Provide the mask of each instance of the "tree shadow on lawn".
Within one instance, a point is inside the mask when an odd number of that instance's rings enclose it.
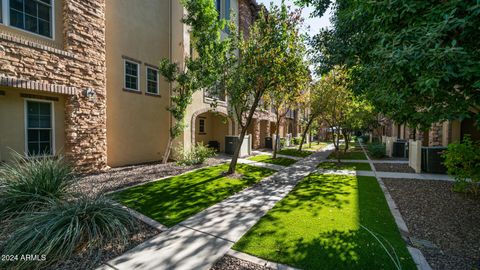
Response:
[[[223,165],[201,169],[197,171],[185,174],[135,187],[113,194],[112,197],[123,204],[169,227],[174,225],[239,191],[259,181],[265,177],[274,173],[273,170],[251,166],[243,164],[237,164],[237,172],[243,175],[241,178],[229,178],[221,175],[228,169],[228,165]]]
[[[382,247],[372,235],[360,226],[360,224],[389,241],[393,246],[400,259],[403,269],[416,269],[387,206],[382,192],[374,177],[332,176],[313,174],[300,183],[285,199],[281,201],[233,247],[237,250],[277,262],[304,269],[395,269],[394,265]]]

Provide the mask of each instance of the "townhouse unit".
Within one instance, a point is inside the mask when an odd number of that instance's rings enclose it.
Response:
[[[157,67],[161,59],[166,58],[181,64],[190,53],[188,28],[180,22],[185,12],[178,0],[0,0],[0,161],[11,161],[13,151],[29,156],[62,154],[69,158],[79,171],[90,172],[112,167],[157,161],[161,160],[165,148],[172,119],[166,109],[170,103],[171,86],[160,76]],[[225,148],[225,136],[239,134],[238,125],[227,115],[228,100],[223,96],[213,96],[206,90],[195,93],[192,103],[187,112],[187,125],[183,135],[176,143],[188,148],[198,142],[215,145],[223,152]],[[254,20],[259,8],[254,0],[214,0],[221,17],[235,21],[241,29],[246,29]],[[251,126],[252,144],[256,148],[265,146],[265,137],[271,136],[273,117],[271,112],[259,110]],[[297,134],[297,122],[292,114],[281,128],[282,136],[292,133]],[[210,104],[215,99],[219,99],[219,106],[213,110]]]

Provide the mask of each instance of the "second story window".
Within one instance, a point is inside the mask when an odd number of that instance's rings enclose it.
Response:
[[[135,62],[127,60],[124,60],[125,75],[124,82],[124,87],[126,90],[139,91],[140,91],[139,84],[139,64]]]
[[[52,37],[53,21],[52,19],[53,15],[52,0],[9,0],[9,8],[10,26],[16,27],[27,31],[47,37]]]
[[[3,2],[0,0],[0,24],[4,23],[3,22]]]
[[[155,69],[150,67],[147,67],[146,71],[147,73],[147,88],[146,92],[150,94],[158,95],[159,93],[158,73],[158,70]]]
[[[224,19],[229,20],[230,18],[231,5],[230,0],[216,0],[216,7],[218,14],[218,18],[220,19]]]

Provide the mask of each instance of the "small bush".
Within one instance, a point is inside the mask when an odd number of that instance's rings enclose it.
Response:
[[[386,147],[384,144],[378,143],[370,143],[372,144],[368,144],[367,147],[368,151],[372,157],[377,158],[381,158],[385,156],[386,154]]]
[[[370,138],[370,136],[368,135],[363,135],[358,138],[362,141],[361,142],[365,143],[369,142]]]
[[[293,138],[292,140],[294,145],[300,145],[301,141],[302,138],[298,137],[297,138]]]
[[[480,142],[473,142],[467,135],[463,141],[449,144],[448,148],[443,155],[445,165],[450,175],[453,175],[456,181],[455,190],[461,192],[472,192],[476,194],[479,194],[480,172]]]
[[[287,142],[286,139],[287,138],[280,138],[280,149],[281,149],[285,147]]]
[[[90,252],[107,244],[118,244],[123,246],[128,243],[130,230],[133,229],[134,224],[132,216],[124,209],[103,197],[93,198],[82,197],[77,200],[67,202],[51,201],[51,207],[45,211],[32,213],[27,216],[22,216],[15,221],[19,226],[6,243],[3,253],[12,255],[31,254],[46,255],[46,261],[30,261],[0,262],[0,266],[8,268],[21,269],[35,269],[51,265],[61,260],[66,260],[75,253]]]
[[[72,195],[70,191],[76,179],[72,168],[62,157],[52,158],[43,157],[32,159],[26,159],[18,154],[15,154],[14,162],[11,164],[6,164],[0,167],[0,185],[3,186],[0,190],[0,217],[5,218],[21,214],[25,212],[42,209],[45,207],[45,203],[50,200],[60,200],[68,198]]]
[[[204,145],[200,143],[199,142],[196,146],[192,147],[192,149],[188,151],[183,151],[182,147],[178,150],[180,154],[180,156],[177,162],[177,164],[190,166],[191,165],[196,165],[201,164],[208,158],[215,156],[216,152],[215,150]]]

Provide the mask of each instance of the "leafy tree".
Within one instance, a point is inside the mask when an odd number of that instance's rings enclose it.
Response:
[[[170,59],[162,59],[159,69],[161,73],[169,83],[173,85],[170,103],[171,105],[167,108],[174,120],[169,132],[169,138],[163,158],[163,163],[167,163],[172,147],[173,141],[183,132],[185,125],[184,119],[187,107],[191,104],[193,94],[198,90],[209,87],[220,79],[224,58],[219,56],[225,55],[229,47],[229,39],[221,39],[221,30],[225,28],[226,20],[218,20],[218,14],[213,1],[209,0],[182,0],[182,5],[186,8],[187,14],[181,21],[190,27],[191,39],[191,44],[194,54],[186,56],[184,65],[176,63],[170,63]]]
[[[480,20],[480,3],[474,0],[454,1],[421,1],[401,0],[397,1],[383,0],[375,1],[333,0],[298,0],[297,2],[315,7],[315,16],[321,16],[329,6],[334,6],[333,29],[324,30],[311,41],[317,53],[316,59],[319,64],[319,72],[323,73],[338,65],[344,65],[348,68],[353,68],[354,91],[358,94],[365,94],[380,111],[397,122],[417,126],[427,127],[436,122],[449,119],[467,118],[470,111],[480,111],[480,53],[478,40]],[[480,120],[479,113],[476,120]]]
[[[300,62],[299,57],[300,46],[304,46],[300,42],[298,31],[300,23],[300,17],[298,12],[289,12],[283,0],[281,6],[272,5],[268,13],[261,11],[259,17],[250,27],[248,40],[241,34],[237,34],[230,28],[232,43],[237,50],[230,52],[227,70],[225,78],[227,95],[229,99],[230,113],[237,121],[241,129],[239,143],[236,148],[229,169],[228,174],[234,173],[243,140],[260,102],[267,94],[272,95],[276,91],[287,89],[291,86],[291,81],[297,80],[293,76],[298,74]]]
[[[292,51],[290,54],[293,58],[290,60],[292,63],[290,71],[282,84],[278,84],[276,88],[266,94],[266,103],[270,105],[275,115],[275,133],[277,142],[274,143],[273,158],[277,158],[279,135],[280,137],[279,130],[280,124],[285,121],[286,115],[290,112],[298,108],[307,94],[308,92],[307,88],[310,75],[308,70],[308,66],[304,60],[304,46],[299,38],[292,50],[298,50],[296,53]]]
[[[327,124],[331,131],[336,152],[338,159],[339,155],[341,137],[345,138],[345,153],[349,148],[349,144],[352,132],[364,128],[367,124],[373,108],[366,100],[361,97],[355,96],[351,88],[351,84],[350,73],[346,70],[339,67],[335,67],[321,79],[317,88],[319,98],[317,107],[321,121]]]
[[[301,121],[301,125],[303,126],[303,130],[301,142],[299,146],[299,151],[301,151],[304,143],[306,139],[307,133],[312,131],[312,129],[318,128],[318,119],[323,109],[322,106],[323,98],[325,98],[320,88],[321,84],[318,82],[311,82],[310,85],[309,90],[304,97],[302,104],[306,110],[306,115]]]

